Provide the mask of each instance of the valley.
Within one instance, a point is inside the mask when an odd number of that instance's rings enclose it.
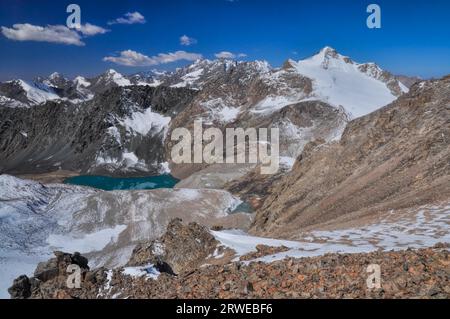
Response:
[[[126,76],[112,70],[93,78],[76,77],[72,81],[57,73],[30,83],[17,79],[0,84],[0,263],[0,297],[107,298],[184,297],[204,298],[217,297],[368,297],[359,280],[364,266],[378,262],[399,280],[411,280],[410,273],[398,274],[393,267],[407,260],[417,268],[422,257],[434,266],[429,278],[422,278],[412,286],[403,285],[387,288],[384,296],[411,297],[416,295],[449,296],[447,248],[450,240],[450,76],[432,80],[408,81],[382,69],[374,63],[359,63],[329,47],[325,47],[313,56],[299,61],[287,60],[281,68],[272,68],[266,61],[200,60],[173,72],[151,72]],[[178,127],[194,130],[199,120],[204,130],[213,128],[224,134],[230,128],[279,129],[279,170],[274,174],[261,174],[262,162],[246,163],[175,162],[171,155],[175,143],[170,137]],[[89,268],[84,268],[84,289],[72,292],[63,286],[65,275],[58,270],[78,251],[89,260]],[[358,289],[350,291],[339,283],[330,264]],[[319,267],[330,282],[312,279]],[[306,279],[292,270],[294,265],[312,277]],[[284,279],[269,283],[260,273]],[[436,278],[443,273],[446,279],[435,284]],[[34,292],[23,288],[34,285]]]

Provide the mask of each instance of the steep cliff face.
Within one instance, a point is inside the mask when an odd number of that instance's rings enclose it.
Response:
[[[291,238],[297,238],[299,230],[339,223],[348,223],[363,216],[372,216],[391,210],[416,207],[420,205],[447,200],[450,196],[450,76],[440,80],[426,81],[413,85],[410,92],[389,105],[373,113],[349,122],[340,141],[333,143],[314,142],[307,145],[297,160],[292,172],[281,181],[266,200],[263,207],[259,210],[252,229],[252,233]]]
[[[157,173],[161,168],[161,163],[165,162],[163,146],[171,118],[175,116],[190,103],[197,92],[182,88],[154,88],[146,86],[136,86],[127,88],[117,87],[98,95],[90,101],[77,104],[62,100],[48,101],[46,103],[25,108],[16,108],[2,107],[0,114],[0,172],[27,173],[45,172],[60,169],[93,173],[101,173],[117,175],[124,174],[142,174]]]

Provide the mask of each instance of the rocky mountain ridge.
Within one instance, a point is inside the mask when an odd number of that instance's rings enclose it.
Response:
[[[46,78],[38,78],[32,83],[16,80],[0,84],[0,136],[3,141],[0,172],[18,173],[43,172],[60,169],[85,173],[99,173],[111,175],[131,174],[142,175],[155,174],[170,163],[173,175],[183,178],[203,169],[205,165],[175,165],[170,162],[170,150],[173,143],[167,138],[175,127],[191,128],[195,119],[202,119],[205,127],[216,127],[224,131],[228,127],[276,127],[280,129],[281,155],[287,162],[293,162],[307,143],[316,139],[323,139],[328,142],[340,137],[349,118],[366,114],[392,101],[408,89],[392,75],[373,64],[358,64],[328,46],[311,58],[299,61],[287,61],[282,68],[273,68],[265,61],[199,60],[188,66],[171,72],[147,72],[126,76],[112,70],[93,78],[76,77],[72,81],[55,72]],[[33,126],[46,128],[35,135]]]
[[[446,200],[450,197],[450,155],[449,151],[450,129],[450,77],[415,84],[408,94],[403,95],[399,99],[375,112],[352,121],[347,126],[339,142],[329,143],[318,141],[308,144],[298,158],[293,170],[281,180],[268,198],[256,218],[253,230],[256,234],[289,238],[295,238],[299,228],[305,229],[340,220],[344,223],[360,219],[364,216],[376,215],[384,211],[395,210]]]
[[[8,290],[12,298],[52,298],[61,299],[84,298],[94,299],[99,298],[242,298],[250,299],[257,298],[408,298],[414,297],[431,298],[446,298],[450,297],[448,264],[449,260],[448,245],[439,244],[432,248],[397,252],[375,252],[367,254],[330,254],[320,257],[296,259],[290,258],[269,263],[257,262],[228,262],[224,251],[220,256],[212,254],[217,243],[206,228],[194,223],[183,225],[180,220],[174,220],[169,225],[166,233],[158,240],[139,246],[135,249],[127,266],[109,270],[104,268],[90,269],[86,258],[77,253],[72,254],[55,252],[55,258],[39,264],[34,273],[34,277],[20,276],[16,278]],[[73,263],[81,268],[81,287],[77,289],[67,288],[67,267]],[[381,288],[372,288],[368,286],[368,265],[378,264],[381,271]],[[267,247],[259,246],[258,254],[264,256],[264,252],[283,251],[282,247]],[[252,260],[254,256],[249,256],[240,260]]]

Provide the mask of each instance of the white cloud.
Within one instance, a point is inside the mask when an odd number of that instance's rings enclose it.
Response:
[[[24,24],[14,24],[11,29],[3,26],[1,28],[2,34],[9,39],[17,41],[30,41],[45,42],[66,44],[69,45],[84,46],[85,44],[82,40],[82,36],[91,36],[99,34],[103,34],[109,31],[101,27],[88,23],[84,24],[78,29],[69,29],[68,27],[61,25],[48,25],[44,27],[26,23]]]
[[[76,30],[80,31],[83,35],[87,36],[91,36],[99,34],[103,34],[107,32],[109,32],[110,31],[106,29],[99,26],[93,25],[89,23],[85,23],[87,24],[81,25],[82,26],[78,29]]]
[[[185,46],[189,46],[197,43],[197,40],[186,35],[184,35],[180,37],[180,44]]]
[[[226,51],[221,51],[223,52],[216,53],[215,56],[216,58],[221,59],[235,59],[236,57],[243,58],[243,57],[247,57],[247,54],[243,53],[236,54]]]
[[[215,56],[216,58],[223,59],[232,59],[236,57],[235,54],[232,53],[227,51],[221,51],[223,52],[216,53]]]
[[[103,58],[103,61],[111,62],[122,65],[129,66],[151,66],[179,61],[184,60],[190,61],[194,61],[203,58],[201,54],[185,52],[186,51],[178,51],[171,53],[161,53],[155,56],[150,57],[135,51],[131,50],[121,51],[120,55],[115,57],[111,56]]]
[[[14,24],[12,28],[8,28],[3,26],[1,28],[3,35],[9,39],[17,41],[33,41],[58,43],[81,46],[86,45],[81,40],[81,35],[74,30],[62,25],[49,25],[45,27],[33,25],[27,23],[23,24]]]
[[[118,18],[112,21],[110,21],[107,23],[111,25],[116,24],[142,24],[146,23],[145,17],[140,13],[136,11],[137,12],[129,12]]]

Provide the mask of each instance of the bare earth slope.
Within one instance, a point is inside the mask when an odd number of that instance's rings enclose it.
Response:
[[[252,230],[254,234],[288,238],[297,238],[301,229],[305,230],[332,223],[350,223],[357,218],[375,216],[381,213],[449,200],[450,196],[450,76],[443,79],[418,83],[411,87],[411,91],[386,107],[349,123],[339,143],[324,144],[313,142],[306,146],[304,152],[299,156],[292,172],[280,181],[257,214]]]

